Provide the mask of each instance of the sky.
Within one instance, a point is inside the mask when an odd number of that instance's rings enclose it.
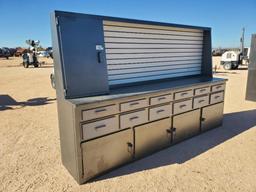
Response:
[[[212,47],[239,47],[241,32],[243,27],[245,27],[245,46],[250,46],[251,34],[256,32],[256,0],[216,0],[212,1],[206,0],[133,0],[40,0],[0,0],[0,46],[15,47],[20,46],[27,47],[24,40],[31,39],[40,40],[42,46],[45,47],[51,46],[50,19],[50,13],[55,10],[59,10],[92,14],[128,18],[162,22],[212,27]]]

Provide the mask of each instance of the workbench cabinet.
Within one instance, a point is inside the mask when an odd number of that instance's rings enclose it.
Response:
[[[201,27],[127,19],[56,11],[51,15],[54,67],[54,75],[56,90],[62,163],[80,185],[115,168],[170,146],[215,127],[221,126],[222,122],[226,80],[212,77],[211,42],[211,29],[207,27]]]

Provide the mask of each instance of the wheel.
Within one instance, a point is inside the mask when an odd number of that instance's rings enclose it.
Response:
[[[239,65],[234,65],[236,66],[232,66],[232,69],[238,69]]]
[[[7,61],[9,58],[7,55],[6,57]]]
[[[38,68],[36,67],[40,66],[38,64],[34,64],[34,67]]]
[[[224,69],[227,70],[231,70],[232,69],[232,65],[229,61],[228,63],[224,63],[223,66]]]
[[[29,67],[29,63],[27,61],[24,65],[25,68],[28,68]]]

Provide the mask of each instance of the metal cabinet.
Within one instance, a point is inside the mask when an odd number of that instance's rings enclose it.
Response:
[[[81,144],[82,151],[83,169],[83,174],[86,180],[87,180],[114,167],[115,167],[132,160],[133,150],[133,134],[131,129],[123,131],[106,136],[93,140],[86,142]]]
[[[201,130],[204,131],[221,126],[223,117],[223,113],[224,103],[222,103],[224,102],[220,103],[205,107],[202,110],[202,115]]]
[[[135,158],[139,158],[158,150],[168,146],[171,144],[171,125],[172,121],[170,117],[165,119],[160,120],[140,126],[134,128],[135,138]]]
[[[178,142],[197,134],[200,132],[200,109],[199,109],[197,110],[196,110],[184,113],[173,117],[173,119],[172,138],[174,143]]]

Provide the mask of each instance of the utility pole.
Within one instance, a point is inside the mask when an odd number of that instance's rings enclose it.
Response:
[[[241,45],[240,46],[240,51],[242,54],[242,58],[244,58],[244,37],[245,29],[243,26],[242,30],[242,34],[240,40]]]

